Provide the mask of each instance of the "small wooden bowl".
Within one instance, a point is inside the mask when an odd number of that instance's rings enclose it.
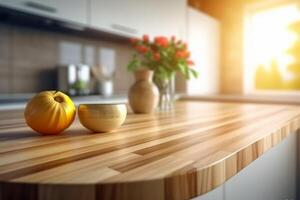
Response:
[[[124,122],[126,118],[127,113],[127,109],[125,104],[80,104],[78,109],[78,113],[79,119],[81,124],[88,129],[89,129],[94,132],[109,132],[120,127]]]

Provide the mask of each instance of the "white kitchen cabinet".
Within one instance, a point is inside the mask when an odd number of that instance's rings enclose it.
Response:
[[[122,35],[127,36],[137,36],[142,33],[140,32],[141,28],[141,23],[142,19],[141,18],[142,10],[145,9],[142,5],[143,1],[137,0],[91,0],[90,19],[90,23],[93,28],[100,29],[104,31]]]
[[[225,200],[224,193],[224,189],[223,185],[222,185],[207,193],[193,199],[191,200]]]
[[[185,39],[186,29],[186,23],[187,1],[185,0],[153,0],[149,1],[143,1],[147,9],[144,9],[143,13],[144,13],[143,19],[146,23],[142,28],[143,31],[151,36],[156,36],[161,35],[170,37],[174,35],[178,38]]]
[[[106,32],[129,37],[139,37],[144,34],[148,34],[152,37],[160,35],[165,36],[170,36],[174,35],[180,38],[185,38],[185,28],[187,1],[185,0],[130,0],[0,0],[0,6],[3,6],[21,11],[68,22],[76,22],[78,25],[82,25]]]
[[[270,200],[296,200],[297,162],[297,134],[293,133],[290,136],[268,151],[248,166],[227,181],[222,185],[206,194],[192,199],[195,200]]]
[[[219,21],[193,8],[188,8],[187,17],[187,39],[191,53],[191,58],[195,63],[195,68],[199,73],[199,78],[188,81],[186,85],[186,93],[189,95],[215,94],[219,92],[219,71],[220,65],[219,61],[220,41],[220,25]]]
[[[108,32],[130,37],[134,36],[139,37],[146,33],[152,37],[159,35],[169,36],[174,35],[178,37],[184,35],[185,23],[186,0],[166,0],[162,1],[158,0],[147,0],[143,1],[139,0],[91,0],[91,8],[90,23],[93,28],[99,29]]]
[[[60,20],[71,22],[75,22],[83,25],[87,25],[88,21],[88,12],[89,0],[0,0],[0,5],[6,7],[38,15],[55,19]]]
[[[259,158],[231,179],[228,180],[225,184],[225,200],[265,200],[296,200],[297,158],[297,134],[291,134],[291,135]]]

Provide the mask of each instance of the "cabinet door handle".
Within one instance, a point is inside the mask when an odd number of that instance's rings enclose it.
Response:
[[[30,1],[28,1],[24,3],[25,6],[38,10],[47,12],[52,13],[56,13],[57,11],[57,9],[56,8],[45,5]]]
[[[124,32],[132,34],[137,34],[138,32],[136,29],[122,25],[117,24],[113,24],[110,26],[114,29]]]

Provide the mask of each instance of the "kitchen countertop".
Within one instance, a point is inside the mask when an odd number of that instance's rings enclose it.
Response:
[[[127,103],[127,95],[125,94],[120,94],[116,95],[108,96],[97,95],[77,96],[70,96],[76,106],[77,105],[84,103]],[[0,95],[0,111],[3,110],[24,109],[28,100],[34,96],[34,94],[17,94],[13,95]]]
[[[300,127],[300,107],[296,106],[239,103],[201,102],[193,101],[177,101],[175,111],[168,113],[142,114],[136,115],[129,113],[125,123],[121,128],[110,133],[92,134],[81,126],[77,120],[63,135],[41,137],[26,126],[21,111],[0,111],[0,195],[9,199],[56,199],[60,197],[67,199],[99,199],[103,200],[120,199],[141,200],[186,199],[198,196],[214,189],[236,174],[264,153]]]
[[[18,94],[0,94],[0,111],[9,110],[24,109],[26,105],[26,104],[35,94],[31,93],[27,93],[21,94],[22,93]],[[88,103],[92,104],[93,103],[101,103],[105,104],[112,103],[128,103],[127,94],[115,94],[110,96],[96,95],[76,96],[69,96],[77,107],[79,104]],[[175,94],[175,98],[176,100],[180,98],[182,94]]]
[[[270,93],[272,94],[265,93],[261,93],[263,94],[259,94],[237,95],[221,94],[209,95],[181,95],[181,99],[193,101],[193,100],[198,101],[202,101],[223,102],[229,102],[248,103],[271,104],[283,104],[296,105],[300,105],[300,94],[294,93],[295,94],[285,93]]]

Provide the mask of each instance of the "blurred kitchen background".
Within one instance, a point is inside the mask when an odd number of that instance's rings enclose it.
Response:
[[[176,93],[191,96],[250,95],[298,95],[300,88],[300,25],[294,25],[300,18],[299,10],[300,0],[143,0],[0,0],[0,102],[8,102],[29,97],[34,93],[44,90],[63,90],[74,96],[83,96],[96,95],[102,97],[126,97],[129,88],[133,81],[133,75],[127,71],[127,65],[133,53],[129,43],[129,37],[140,37],[144,34],[148,34],[152,38],[156,36],[175,36],[187,42],[200,77],[186,82],[180,75],[176,81]]]

